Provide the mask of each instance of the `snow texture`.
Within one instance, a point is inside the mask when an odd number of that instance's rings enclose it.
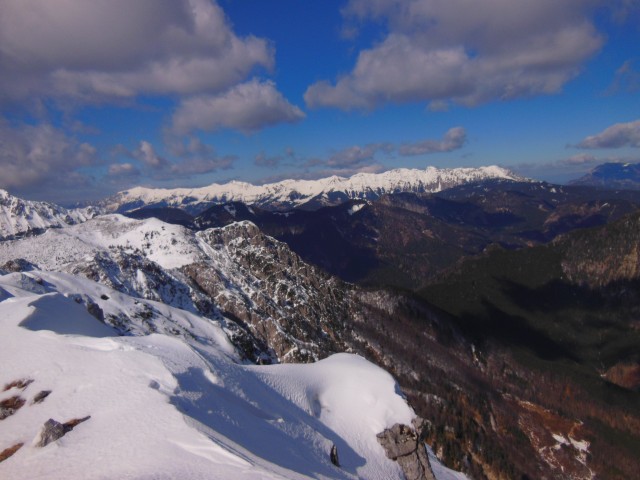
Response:
[[[397,422],[409,423],[414,415],[398,391],[392,376],[360,357],[341,353],[311,365],[250,366],[241,364],[231,344],[217,323],[159,303],[155,315],[182,328],[188,322],[193,335],[173,336],[159,333],[143,336],[117,337],[114,331],[86,312],[76,299],[86,298],[106,309],[135,309],[140,301],[88,280],[60,273],[34,271],[27,273],[14,273],[0,277],[0,359],[2,366],[0,386],[22,378],[34,380],[23,389],[12,388],[0,393],[0,401],[18,394],[29,400],[23,408],[1,422],[0,449],[22,442],[26,445],[0,465],[0,478],[22,479],[115,478],[144,479],[298,479],[302,478],[375,479],[403,478],[397,464],[387,459],[374,434]],[[36,446],[42,425],[51,417],[60,423],[91,416],[62,438],[41,449]],[[332,465],[328,454],[333,444],[337,445],[342,468]],[[30,400],[42,390],[52,391],[42,403],[35,404]],[[441,479],[458,479],[442,470]]]
[[[83,222],[96,216],[101,210],[92,207],[69,210],[54,204],[46,202],[27,201],[13,196],[6,191],[0,189],[0,240],[35,232],[52,227],[62,227]]]

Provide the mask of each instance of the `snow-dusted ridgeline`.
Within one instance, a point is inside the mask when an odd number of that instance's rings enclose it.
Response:
[[[223,320],[224,315],[240,318],[250,329],[254,339],[247,343],[246,331],[231,320],[226,324],[235,332],[237,341],[256,349],[244,352],[251,358],[257,356],[291,362],[321,358],[329,352],[342,351],[340,334],[345,316],[346,301],[327,301],[342,295],[341,284],[305,263],[283,243],[263,234],[250,222],[235,223],[223,228],[198,232],[176,225],[167,224],[157,219],[135,220],[116,214],[99,216],[84,223],[61,229],[50,229],[43,234],[22,239],[0,242],[0,265],[16,259],[26,260],[37,269],[77,274],[137,297],[160,302],[208,317]],[[106,318],[107,323],[115,325],[120,321]],[[261,346],[255,342],[255,338],[267,343]]]
[[[186,208],[201,203],[210,204],[234,201],[274,208],[293,208],[314,201],[319,205],[329,204],[348,199],[374,199],[385,194],[403,192],[436,192],[465,183],[493,179],[524,180],[508,170],[497,166],[485,166],[487,167],[442,169],[430,167],[423,170],[415,169],[396,169],[377,174],[369,173],[360,173],[348,178],[336,176],[315,180],[288,180],[259,186],[247,183],[235,181],[224,184],[214,184],[199,188],[186,188],[166,189],[139,187],[120,192],[100,204],[111,211],[125,211],[143,206],[160,204],[168,206]]]
[[[11,195],[5,190],[0,189],[0,240],[30,233],[53,227],[62,227],[81,223],[96,216],[101,210],[92,207],[77,209],[67,209],[52,203],[24,200]]]
[[[16,451],[0,462],[0,478],[23,479],[111,478],[200,479],[402,479],[399,465],[387,458],[375,434],[395,423],[409,423],[415,414],[399,394],[392,376],[358,356],[341,353],[311,365],[250,366],[242,364],[219,323],[161,304],[154,304],[151,316],[136,315],[141,303],[150,304],[85,279],[66,274],[34,271],[0,276],[0,401],[19,408],[4,409],[0,431],[0,452]],[[188,334],[157,333],[122,337],[87,311],[87,304],[97,304],[106,316],[123,313],[134,323],[152,322],[189,330]],[[45,447],[36,446],[42,426],[49,418],[75,427]],[[434,463],[437,479],[462,478]],[[328,454],[334,444],[338,449],[340,468],[332,464]]]

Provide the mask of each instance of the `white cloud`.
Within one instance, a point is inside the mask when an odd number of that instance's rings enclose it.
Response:
[[[636,120],[628,123],[617,123],[607,128],[599,134],[587,137],[577,145],[578,148],[591,149],[613,148],[632,147],[640,148],[640,120]]]
[[[380,43],[360,52],[353,70],[333,83],[325,81],[311,85],[305,94],[305,101],[309,107],[331,106],[344,109],[361,108],[369,109],[388,102],[436,101],[451,100],[468,106],[494,100],[559,92],[564,84],[578,74],[583,63],[600,49],[604,40],[588,18],[594,2],[586,0],[541,0],[534,2],[526,0],[452,0],[446,1],[424,0],[351,0],[343,11],[347,20],[385,22],[389,33]]]
[[[0,0],[0,99],[19,100],[33,96],[66,97],[92,102],[117,97],[131,97],[142,94],[190,94],[219,92],[241,81],[257,66],[272,68],[274,61],[273,47],[266,41],[252,36],[240,38],[232,30],[221,8],[214,2],[207,0],[67,0],[63,2],[48,0]]]
[[[112,177],[125,177],[136,176],[140,175],[140,171],[131,163],[117,163],[109,165],[108,171],[108,175]]]
[[[132,152],[132,156],[144,164],[144,165],[153,169],[161,169],[167,167],[170,163],[165,159],[157,154],[154,147],[148,142],[143,140],[137,149]]]
[[[363,147],[357,146],[352,146],[339,151],[330,156],[326,163],[327,166],[334,168],[351,169],[364,164],[369,164],[373,162],[376,154],[380,152],[390,153],[394,149],[393,145],[386,143],[375,143],[366,145]]]
[[[172,128],[175,133],[184,134],[197,130],[212,131],[224,128],[236,129],[245,132],[252,132],[262,128],[284,122],[293,123],[302,119],[306,116],[299,108],[291,104],[277,91],[273,82],[261,82],[255,79],[248,82],[238,85],[219,95],[205,95],[192,97],[182,101],[173,117]]]
[[[582,154],[577,154],[570,157],[558,163],[568,165],[582,165],[598,163],[600,160],[594,156],[589,154],[581,153]]]
[[[49,124],[11,126],[0,118],[0,188],[13,189],[26,192],[53,186],[59,188],[89,182],[89,178],[77,170],[99,163],[95,148],[87,143],[82,143]]]
[[[190,136],[182,140],[170,139],[169,148],[174,155],[180,158],[179,162],[172,165],[169,171],[171,177],[180,176],[188,176],[196,174],[203,174],[232,168],[238,156],[230,155],[219,156],[213,147],[204,143],[197,137]]]
[[[425,140],[420,142],[408,144],[403,144],[399,149],[399,153],[404,156],[408,156],[428,154],[443,152],[448,152],[462,148],[467,141],[466,130],[462,127],[455,127],[448,130],[445,134],[442,140]]]

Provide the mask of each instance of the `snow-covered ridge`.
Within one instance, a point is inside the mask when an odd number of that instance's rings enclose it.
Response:
[[[235,181],[224,184],[214,184],[199,188],[186,188],[166,189],[139,187],[120,192],[104,201],[101,205],[112,211],[125,211],[147,205],[162,204],[169,206],[185,208],[200,203],[221,203],[234,201],[274,208],[293,208],[314,201],[321,205],[326,205],[349,199],[374,199],[385,194],[403,192],[436,192],[465,183],[493,179],[522,180],[524,179],[499,166],[485,166],[487,167],[442,169],[428,166],[425,170],[403,168],[391,170],[379,174],[367,173],[360,173],[348,178],[336,176],[315,180],[286,180],[261,186]]]
[[[0,376],[0,386],[10,386],[0,393],[0,401],[18,397],[23,403],[13,411],[5,411],[0,432],[0,449],[17,445],[17,453],[0,463],[0,477],[18,479],[98,478],[271,479],[336,478],[402,479],[398,464],[386,458],[374,434],[396,422],[409,423],[415,413],[397,393],[395,382],[389,374],[356,355],[340,354],[312,365],[253,367],[240,364],[221,328],[210,321],[170,307],[156,305],[166,322],[189,326],[195,334],[172,336],[161,333],[120,337],[112,329],[89,314],[77,299],[87,299],[105,309],[129,310],[133,320],[140,301],[87,280],[62,274],[34,272],[0,276],[0,349],[3,366]],[[61,422],[83,418],[83,423],[45,447],[38,446],[39,432],[49,417]],[[341,467],[333,466],[328,455],[332,444],[339,448]]]
[[[0,240],[30,233],[52,227],[62,227],[81,223],[99,214],[99,209],[92,207],[77,209],[67,209],[52,203],[24,200],[11,195],[5,190],[0,189]]]
[[[226,227],[197,232],[155,219],[135,220],[116,214],[100,216],[81,224],[59,229],[50,229],[41,235],[0,242],[0,265],[18,259],[28,262],[35,269],[79,275],[133,296],[167,304],[213,319],[221,319],[234,333],[234,340],[241,344],[248,358],[260,357],[264,361],[300,361],[304,357],[308,361],[326,356],[321,352],[342,350],[341,339],[321,332],[339,330],[347,314],[348,301],[327,302],[326,298],[342,297],[343,287],[337,280],[327,278],[296,256],[285,244],[263,234],[250,222],[235,223]],[[224,319],[224,311],[241,320],[249,327],[242,327]],[[108,324],[118,325],[119,317],[105,319]]]

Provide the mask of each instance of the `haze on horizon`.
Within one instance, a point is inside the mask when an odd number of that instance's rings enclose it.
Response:
[[[575,178],[601,162],[640,162],[640,0],[481,0],[321,0],[300,1],[226,0],[0,0],[0,187],[22,197],[66,204],[103,197],[133,186],[198,186],[235,179],[259,184],[286,178],[311,178],[408,168],[502,165],[526,176],[555,181]]]

